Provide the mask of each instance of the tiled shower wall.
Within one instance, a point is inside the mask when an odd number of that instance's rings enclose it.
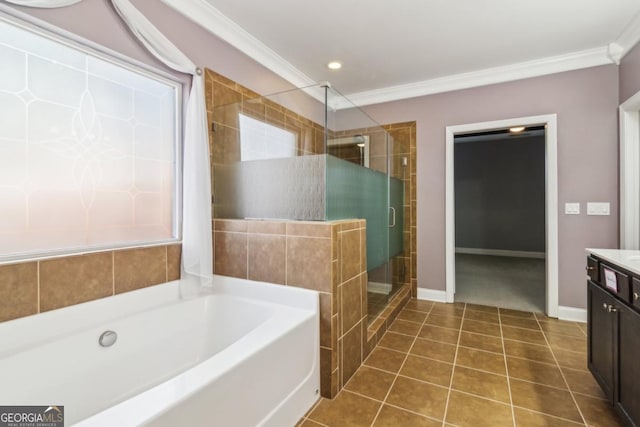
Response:
[[[129,291],[178,279],[180,275],[181,244],[173,244],[132,249],[108,251],[76,256],[68,256],[0,266],[0,322],[48,311]]]
[[[381,126],[390,135],[391,143],[389,154],[391,158],[389,164],[391,176],[403,181],[404,187],[404,205],[403,252],[394,258],[392,265],[393,283],[406,284],[411,285],[411,293],[412,297],[417,297],[417,285],[416,216],[416,122],[409,122],[392,124]],[[370,151],[370,168],[387,174],[387,145],[384,133],[379,127],[370,129],[360,129],[335,132],[335,137],[342,137],[355,134],[369,135]],[[407,166],[402,166],[402,157],[407,157]],[[379,278],[371,277],[372,281],[384,281],[384,277]]]
[[[403,252],[398,258],[400,262],[394,265],[394,283],[410,284],[412,298],[417,296],[417,283],[416,218],[417,195],[416,188],[416,122],[397,123],[383,126],[393,139],[391,173],[395,177],[404,181],[404,207]],[[403,167],[401,163],[403,157],[408,157],[407,166]],[[404,274],[399,270],[404,267]]]
[[[238,114],[240,113],[287,130],[296,134],[298,155],[324,154],[324,127],[278,104],[267,99],[245,87],[209,69],[205,69],[205,94],[209,132],[210,160],[212,171],[212,181],[214,178],[216,165],[227,164],[240,161],[240,135]],[[214,218],[219,217],[216,212],[216,205],[214,204],[212,210]],[[215,188],[213,181],[211,188]]]
[[[324,154],[324,127],[260,96],[261,95],[211,70],[205,69],[205,87],[212,172],[218,164],[226,164],[240,160],[240,147],[238,113],[242,112],[252,117],[294,132],[298,136],[298,155],[317,154]],[[404,252],[394,264],[395,283],[411,284],[411,296],[417,296],[416,215],[416,122],[406,122],[382,126],[393,138],[391,172],[393,176],[403,180],[405,185],[404,234]],[[370,138],[370,168],[386,173],[386,147],[384,135],[379,128],[370,130],[351,130],[336,132],[330,131],[330,137],[339,137],[356,133],[367,134]],[[408,164],[404,172],[401,162],[404,156],[408,157]],[[219,218],[214,205],[212,210],[215,218]]]
[[[320,292],[321,314],[321,392],[324,397],[334,397],[375,345],[411,294],[416,295],[415,264],[415,188],[416,128],[415,121],[384,126],[394,139],[392,173],[405,181],[405,201],[404,252],[395,264],[396,281],[407,285],[399,291],[374,323],[367,325],[367,300],[366,247],[364,221],[358,220],[329,223],[237,220],[221,219],[213,205],[214,221],[214,271],[218,274],[314,289]],[[238,113],[242,112],[252,117],[295,132],[297,136],[299,155],[324,153],[323,127],[263,97],[256,102],[258,94],[210,70],[205,71],[205,85],[210,143],[212,175],[214,180],[216,165],[240,161],[240,147]],[[386,171],[386,146],[382,131],[378,128],[371,135],[371,168]],[[356,253],[354,241],[356,234],[360,235],[360,251]],[[402,170],[401,159],[408,156],[408,166]],[[332,137],[341,136],[336,132],[330,132]],[[357,265],[361,269],[356,272],[351,270]],[[398,280],[404,270],[404,276]]]

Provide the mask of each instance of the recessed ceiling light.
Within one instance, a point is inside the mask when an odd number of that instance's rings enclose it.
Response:
[[[327,65],[329,69],[333,70],[337,70],[341,68],[342,67],[342,63],[338,61],[332,61],[327,64]]]
[[[517,133],[522,132],[525,128],[524,126],[521,126],[517,127],[513,127],[508,130],[513,133]]]

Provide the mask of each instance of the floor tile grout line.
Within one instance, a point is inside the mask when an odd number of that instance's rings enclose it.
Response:
[[[452,387],[451,390],[456,392],[462,394],[473,397],[504,405],[508,406],[512,406],[509,403],[485,396],[469,392],[469,391],[462,390],[455,388]]]
[[[572,390],[572,393],[576,395],[587,397],[604,401],[609,402],[609,401],[606,397],[600,396],[596,396],[588,394],[581,392],[577,392]]]
[[[414,380],[421,383],[432,385],[436,387],[444,389],[448,389],[448,386],[432,382],[418,378],[402,374],[398,374],[398,376],[403,378],[410,379]]]
[[[559,348],[559,349],[556,350],[565,352],[581,354],[586,354],[586,351],[581,351],[571,350]],[[549,344],[548,347],[552,349],[553,352],[553,349]]]
[[[332,427],[329,425],[327,425],[318,421],[315,420],[307,417],[308,418],[304,418],[303,421],[309,421],[320,426],[325,427]]]
[[[319,426],[326,427],[333,427],[325,424],[320,422],[313,419],[307,418],[304,419],[312,422],[319,425]]]
[[[324,398],[322,397],[321,396],[307,412],[303,417],[303,420],[309,420],[313,422],[323,426],[324,427],[330,427],[311,418],[310,417],[310,416],[317,408],[323,400]]]
[[[410,409],[404,408],[400,406],[380,400],[365,394],[359,393],[356,391],[348,390],[344,390],[347,392],[367,399],[372,400],[380,404],[380,409],[385,405],[404,411],[409,412],[420,417],[435,421],[440,421],[439,419],[432,417],[428,415],[422,414],[419,412],[413,411]],[[374,418],[372,424],[375,424],[376,419]],[[319,421],[310,420],[317,423]],[[409,376],[405,378],[410,378]]]
[[[450,398],[452,389],[455,372],[456,363],[458,354],[458,351],[462,334],[462,329],[464,322],[464,314],[467,308],[466,302],[463,308],[463,316],[459,327],[458,334],[458,338],[455,350],[453,362],[453,366],[450,379],[444,411],[442,423],[442,426],[445,427]]]
[[[501,341],[503,352],[503,360],[505,368],[509,398],[509,402],[511,410],[513,427],[516,427],[515,408],[514,410],[513,398],[511,388],[509,372],[509,367],[508,367],[506,350],[504,342],[504,338],[502,326],[502,316],[499,308],[499,315],[498,313],[499,320],[499,324],[501,337]]]
[[[430,420],[437,421],[441,421],[437,419],[438,418],[428,416],[412,410],[398,406],[394,404],[388,403],[385,402],[384,404],[413,414]]]
[[[547,413],[528,408],[518,405],[513,405],[515,409],[516,408],[531,412],[545,416],[553,418],[564,421],[567,421],[574,424],[582,426],[582,425],[584,425],[579,422],[570,420],[566,418],[561,417]]]
[[[505,354],[504,351],[502,353],[488,350],[482,349],[483,348],[472,347],[465,345],[460,345],[460,347],[472,350],[482,351],[488,353],[499,355],[501,355]],[[493,338],[497,338],[499,337],[495,337]],[[460,331],[463,332],[465,331]]]
[[[363,365],[363,366],[393,375],[397,374],[402,377],[414,379],[417,381],[434,385],[441,387],[447,387],[440,384],[401,374],[370,365]],[[415,353],[405,352],[385,347],[382,348],[400,353],[406,353],[410,356],[422,359],[424,359],[453,366],[455,365],[449,362],[420,355]],[[519,381],[551,388],[562,391],[568,391],[569,389],[555,386],[544,383],[516,377],[510,376],[508,377],[518,381]],[[458,366],[475,371],[498,376],[507,378],[507,375],[471,366],[456,363],[455,367]],[[557,365],[509,355],[504,353],[504,357],[510,357],[536,363],[542,363],[551,366],[559,367]],[[604,399],[589,394],[576,392],[576,394],[582,395],[595,398]],[[589,372],[565,367],[564,368],[580,372]],[[471,348],[472,350],[483,351],[483,350]],[[500,353],[496,353],[488,352],[492,354],[500,355]],[[459,346],[462,348],[467,348],[469,347]]]
[[[521,330],[537,332],[541,332],[542,334],[549,333],[557,335],[561,335],[564,337],[570,337],[579,339],[584,338],[583,336],[569,335],[556,332],[546,331],[542,329],[537,329],[524,328],[505,324],[504,326]],[[513,341],[523,342],[531,344],[540,345],[545,345],[543,344],[539,344],[529,341],[525,341],[512,338],[505,338],[505,339]],[[496,336],[470,331],[462,331],[464,332],[473,333],[479,335],[494,337]],[[448,328],[444,326],[429,324],[431,326],[444,328],[449,329],[455,329],[453,328]],[[497,325],[497,323],[485,322],[483,323],[488,323],[492,324]],[[466,319],[469,320],[475,321],[475,319]],[[571,351],[575,352],[576,351],[570,350],[566,351]],[[451,315],[447,317],[452,317]]]
[[[407,353],[406,353],[402,363],[399,368],[383,400],[383,402],[373,419],[371,425],[372,427],[375,423],[386,402],[387,399],[400,374],[405,363],[409,356],[410,352],[418,338],[418,334],[431,314],[431,310],[433,309],[433,304],[430,309],[422,323],[420,328],[417,332]]]
[[[584,425],[587,426],[588,424],[584,415],[571,389],[563,371],[562,370],[559,364],[551,346],[547,337],[543,332],[543,336],[550,350],[562,377],[565,383],[570,394],[571,398],[575,405],[582,420]],[[536,315],[536,320],[539,322]]]
[[[547,330],[543,328],[542,327],[542,332],[546,334],[549,333],[556,335],[560,335],[564,337],[572,337],[578,339],[586,339],[586,335],[579,328],[578,330],[579,334],[573,334],[561,332],[559,332],[556,330]]]
[[[438,419],[403,407],[374,398],[370,396],[365,395],[361,393],[349,390],[344,390],[352,394],[358,395],[358,396],[369,399],[381,404],[381,407],[385,405],[393,407],[419,416],[425,418],[436,421],[442,421]],[[375,418],[373,422],[375,424]],[[405,378],[410,378],[409,376]]]
[[[368,396],[359,392],[351,390],[349,390],[342,388],[344,389],[340,392],[344,391],[348,393],[356,395],[376,402],[381,404],[384,403],[382,400],[374,398],[375,397],[369,396]]]

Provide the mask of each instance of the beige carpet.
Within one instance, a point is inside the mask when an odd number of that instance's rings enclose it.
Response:
[[[545,313],[546,289],[545,259],[541,259],[462,254],[456,254],[456,286],[455,301],[533,312]]]

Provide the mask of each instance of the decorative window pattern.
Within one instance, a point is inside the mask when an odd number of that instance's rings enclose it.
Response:
[[[239,113],[241,155],[241,161],[259,160],[270,159],[295,157],[297,155],[296,150],[296,136],[294,133],[262,121],[261,121]]]
[[[177,128],[179,85],[131,65],[75,46],[60,39],[0,19],[0,196],[0,259],[20,258],[37,252],[74,251],[166,241],[175,238]]]

